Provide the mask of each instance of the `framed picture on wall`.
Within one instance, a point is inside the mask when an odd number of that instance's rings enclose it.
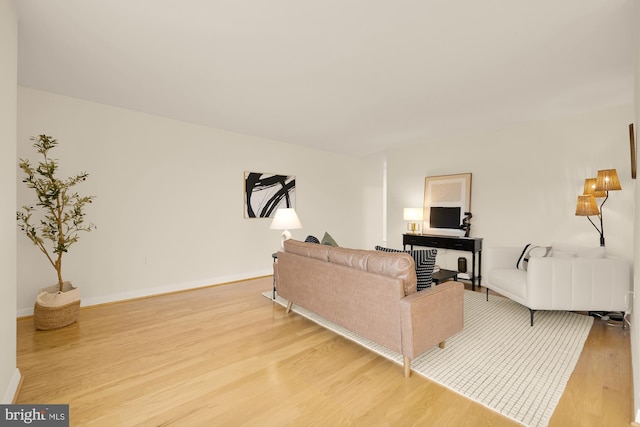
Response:
[[[295,187],[296,181],[295,176],[269,173],[251,172],[244,172],[244,218],[270,218],[275,215],[275,211],[279,208],[295,208]]]
[[[636,154],[637,150],[635,140],[636,140],[635,136],[634,125],[633,123],[629,124],[630,146],[631,170],[631,175],[632,179],[636,179],[636,175],[637,161]]]
[[[426,234],[464,235],[465,231],[460,227],[471,208],[471,191],[472,173],[468,173],[425,177],[424,220],[423,229]]]

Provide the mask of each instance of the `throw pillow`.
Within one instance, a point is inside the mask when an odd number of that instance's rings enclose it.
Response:
[[[311,235],[310,235],[306,237],[305,242],[312,243],[314,243],[319,244],[320,242],[315,236]]]
[[[549,256],[551,251],[551,247],[538,246],[534,246],[530,244],[526,244],[520,256],[516,265],[517,269],[526,271],[528,267],[528,263],[530,258],[541,257],[545,257]]]
[[[417,279],[417,292],[431,287],[433,272],[437,253],[437,249],[417,250],[400,250],[382,247],[380,246],[374,246],[377,251],[408,253],[414,260]]]
[[[330,246],[337,247],[339,246],[335,240],[333,238],[328,232],[325,232],[321,242],[321,244]]]

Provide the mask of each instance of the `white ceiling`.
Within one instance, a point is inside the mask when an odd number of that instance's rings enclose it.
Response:
[[[348,154],[366,155],[397,145],[417,144],[433,138],[508,126],[519,122],[557,117],[605,107],[632,103],[634,62],[637,52],[638,0],[172,0],[15,0],[19,18],[19,85],[227,130]]]

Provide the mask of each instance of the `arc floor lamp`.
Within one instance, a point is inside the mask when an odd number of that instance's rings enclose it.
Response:
[[[575,216],[586,216],[591,223],[600,235],[600,246],[605,247],[605,242],[602,209],[609,196],[609,191],[621,190],[621,186],[617,174],[616,169],[608,169],[604,170],[599,170],[596,178],[586,178],[584,188],[583,195],[578,196],[578,199]],[[599,220],[600,226],[599,228],[590,217],[597,216]],[[599,208],[595,199],[604,198]]]

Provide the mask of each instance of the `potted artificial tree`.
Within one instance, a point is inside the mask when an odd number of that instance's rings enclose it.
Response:
[[[57,140],[46,135],[29,138],[34,142],[33,146],[43,159],[35,167],[28,160],[20,159],[19,166],[25,174],[23,181],[27,187],[34,190],[38,200],[35,206],[23,206],[22,210],[17,212],[18,226],[25,234],[44,254],[57,273],[57,284],[40,290],[34,308],[34,324],[37,329],[46,330],[60,328],[76,322],[79,314],[80,300],[80,290],[62,278],[62,256],[68,252],[69,247],[78,241],[80,232],[95,229],[95,225],[84,223],[84,209],[86,204],[92,202],[95,196],[81,196],[72,190],[76,185],[86,180],[88,174],[84,172],[61,181],[55,177],[59,162],[49,157],[49,151],[58,144]]]

